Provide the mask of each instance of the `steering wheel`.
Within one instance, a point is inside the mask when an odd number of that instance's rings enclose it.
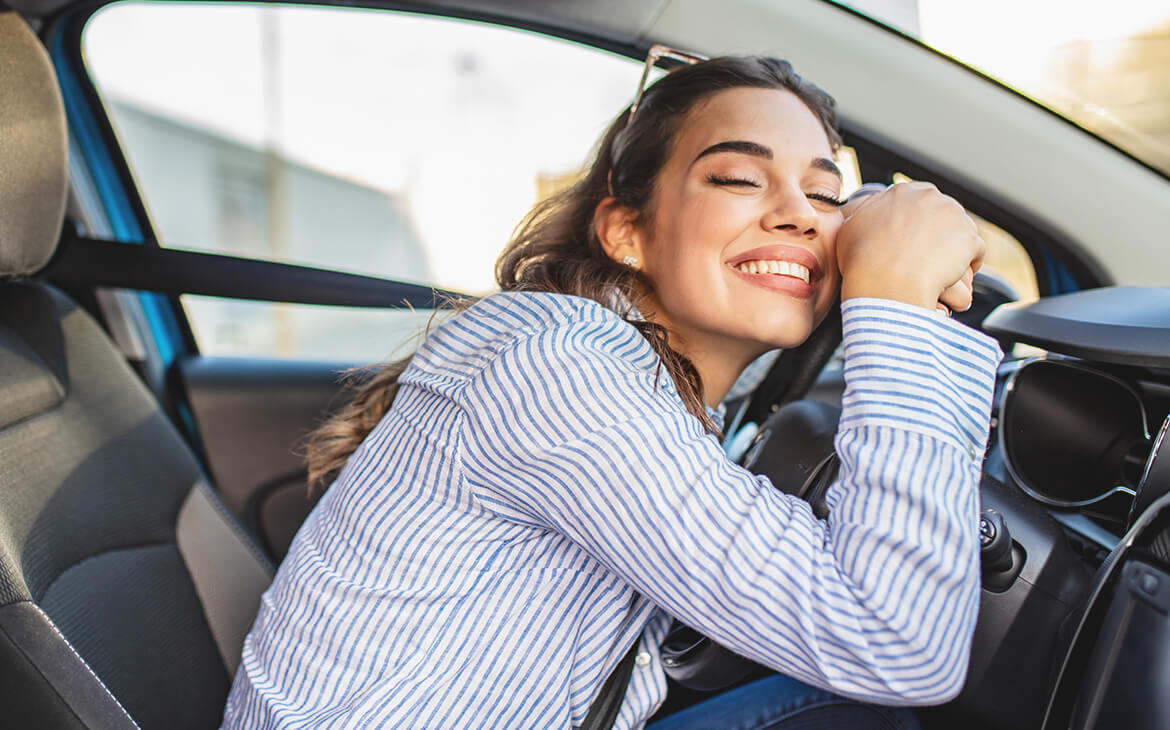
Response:
[[[839,461],[833,447],[841,409],[828,404],[810,400],[797,400],[784,405],[764,421],[753,444],[744,457],[743,466],[754,473],[767,476],[778,490],[808,500],[817,518],[824,519],[829,515],[825,502],[827,490],[838,472]]]

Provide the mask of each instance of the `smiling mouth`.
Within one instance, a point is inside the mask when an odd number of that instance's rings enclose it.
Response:
[[[752,260],[733,266],[736,270],[748,274],[765,274],[795,278],[807,284],[811,282],[811,270],[805,266],[794,262],[781,260]]]

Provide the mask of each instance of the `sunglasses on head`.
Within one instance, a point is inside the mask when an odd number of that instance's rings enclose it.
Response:
[[[649,49],[633,102],[630,107],[629,117],[633,117],[637,110],[644,94],[651,69],[664,60],[670,60],[686,65],[692,65],[709,59],[704,56],[671,48],[665,45],[655,44]]]

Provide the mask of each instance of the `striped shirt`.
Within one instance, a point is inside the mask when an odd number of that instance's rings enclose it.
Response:
[[[666,686],[658,648],[673,615],[735,651],[803,681],[863,700],[892,704],[931,704],[953,697],[964,682],[978,599],[977,485],[999,352],[992,339],[916,307],[883,300],[848,300],[843,306],[846,386],[839,434],[840,476],[828,493],[829,519],[817,520],[808,506],[726,459],[718,441],[689,413],[645,338],[612,311],[591,300],[546,293],[498,293],[431,332],[404,373],[393,407],[360,447],[297,534],[248,636],[226,710],[225,727],[336,728],[553,728],[580,725],[606,677],[635,641],[640,653],[615,727],[639,728],[664,700]]]

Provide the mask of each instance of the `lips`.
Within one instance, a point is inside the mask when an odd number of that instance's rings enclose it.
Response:
[[[737,268],[742,264],[753,261],[784,261],[798,264],[808,269],[810,273],[810,280],[814,283],[820,279],[823,273],[823,269],[816,255],[810,251],[801,247],[785,245],[770,245],[752,249],[736,256],[726,262],[735,272],[743,274]],[[744,274],[751,277],[765,276],[777,278],[789,278],[784,276],[775,274]]]

